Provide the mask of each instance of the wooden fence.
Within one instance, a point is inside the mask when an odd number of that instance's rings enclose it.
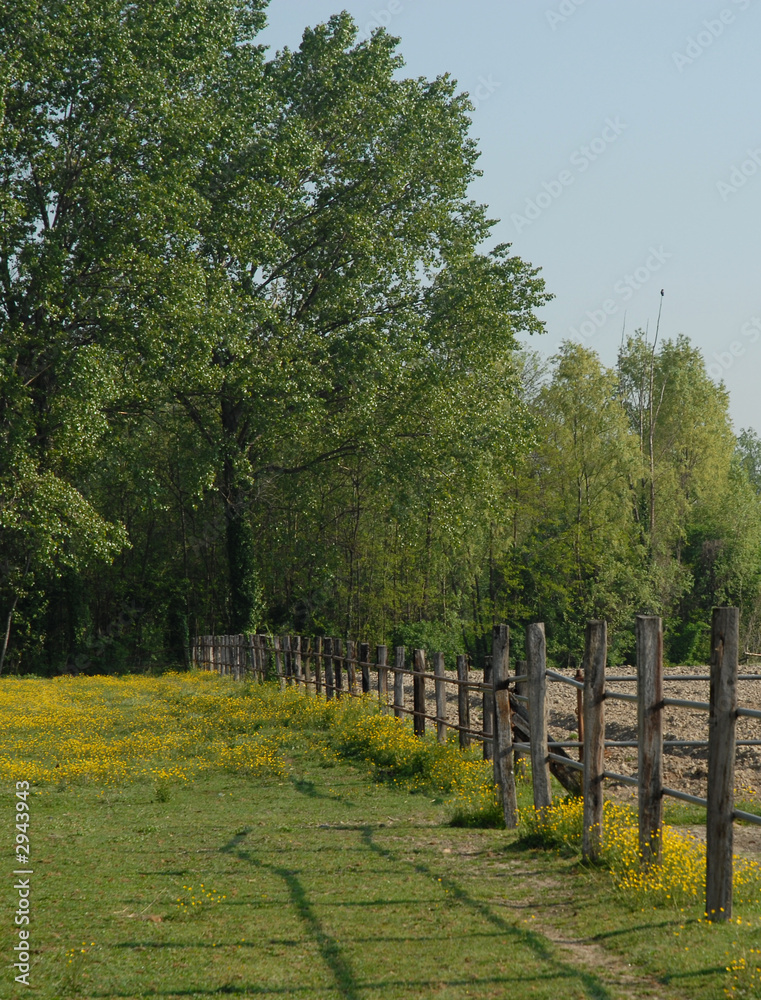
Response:
[[[519,755],[530,756],[535,809],[543,810],[552,804],[550,771],[568,791],[583,794],[583,854],[592,861],[599,855],[603,837],[603,784],[606,779],[638,787],[639,847],[644,867],[660,863],[663,799],[667,796],[707,808],[706,912],[713,921],[728,920],[732,911],[733,823],[737,818],[761,826],[761,817],[734,808],[734,765],[737,746],[761,746],[761,740],[736,740],[735,725],[738,715],[761,720],[761,711],[737,705],[737,685],[741,680],[761,680],[761,675],[738,674],[739,614],[737,608],[717,608],[713,613],[710,674],[664,677],[662,621],[655,616],[636,616],[636,674],[606,675],[607,625],[603,620],[587,623],[583,671],[572,677],[547,668],[544,624],[529,625],[526,638],[526,661],[518,662],[516,674],[509,674],[509,633],[506,625],[493,626],[492,655],[488,657],[481,682],[471,679],[467,657],[457,656],[457,677],[446,674],[443,653],[432,653],[433,672],[428,671],[426,651],[395,647],[392,666],[386,645],[378,645],[372,658],[369,644],[324,637],[249,635],[196,637],[192,647],[193,665],[241,680],[276,678],[281,686],[298,685],[330,698],[376,693],[383,710],[399,718],[411,715],[415,734],[424,735],[427,721],[435,724],[438,741],[446,741],[448,728],[457,731],[461,748],[480,740],[485,758],[493,760],[495,782],[500,789],[506,826],[518,824],[513,760]],[[708,792],[704,798],[663,785],[663,753],[679,747],[708,748]],[[573,685],[578,693],[578,740],[551,740],[548,733],[547,682]],[[709,739],[701,741],[664,740],[662,716],[665,706],[707,711]],[[605,701],[614,699],[637,703],[638,737],[636,741],[605,740]],[[664,681],[704,680],[710,683],[709,702],[664,697]],[[615,747],[638,748],[638,775],[622,775],[605,770],[605,749]],[[447,685],[455,685],[457,693],[457,724],[447,720]],[[426,711],[426,690],[432,682],[435,701],[435,716]],[[412,709],[405,704],[405,678],[412,683]],[[620,683],[636,685],[636,693],[607,686]],[[581,760],[571,759],[567,750],[576,749]]]

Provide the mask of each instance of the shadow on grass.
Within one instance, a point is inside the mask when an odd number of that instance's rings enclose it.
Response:
[[[498,934],[529,950],[541,964],[543,971],[536,975],[521,978],[539,981],[558,981],[559,996],[563,991],[562,982],[575,983],[589,1000],[612,1000],[612,995],[599,977],[558,958],[551,943],[538,932],[516,926],[498,913],[487,903],[474,897],[444,869],[441,875],[424,862],[407,859],[377,843],[375,837],[379,827],[367,824],[339,827],[344,831],[358,832],[363,848],[400,867],[409,867],[420,876],[437,880],[438,887],[449,892],[448,900],[453,900],[493,927]],[[437,984],[422,981],[390,980],[374,983],[360,981],[338,939],[329,932],[320,919],[297,870],[261,860],[243,846],[243,842],[251,830],[247,829],[237,834],[220,849],[221,853],[234,856],[280,879],[287,892],[290,904],[298,917],[307,935],[314,943],[334,982],[334,988],[343,1000],[358,1000],[370,989],[374,990],[404,987],[411,992]],[[213,990],[200,991],[204,995],[277,993],[282,992],[296,994],[307,990],[292,987],[282,991],[278,989],[224,986]],[[514,976],[495,976],[482,979],[449,980],[447,986],[469,985],[509,984],[514,982]],[[319,795],[311,782],[303,782],[298,790],[307,795]],[[366,905],[378,906],[384,901],[374,900]],[[416,899],[409,902],[419,906],[422,900]],[[188,989],[187,994],[199,992]],[[399,900],[388,901],[398,905]]]
[[[311,798],[320,799],[335,800],[337,796],[318,791],[314,781],[302,778],[302,779],[291,777],[290,781],[294,789],[300,793]]]
[[[704,976],[713,975],[719,973],[723,973],[727,970],[725,966],[717,966],[692,971],[675,973],[666,973],[661,977],[661,981],[667,985],[673,981],[685,979],[692,979]]]
[[[452,898],[514,940],[518,941],[548,966],[548,978],[562,978],[577,981],[591,1000],[612,1000],[612,996],[597,976],[575,967],[556,958],[551,944],[541,934],[514,926],[497,913],[487,904],[471,895],[445,871],[443,875],[437,875],[425,862],[407,862],[418,874],[437,879],[442,888],[448,890]],[[362,835],[363,842],[369,850],[391,861],[403,861],[395,853],[374,843],[372,826],[365,826]]]
[[[360,996],[359,984],[349,962],[336,938],[327,932],[318,917],[297,872],[277,865],[263,862],[254,857],[250,851],[240,849],[240,844],[250,830],[245,833],[237,835],[220,849],[222,853],[233,854],[260,869],[265,870],[281,879],[289,894],[291,904],[302,923],[307,933],[314,942],[322,958],[334,979],[335,987],[342,998],[346,1000],[359,1000]]]

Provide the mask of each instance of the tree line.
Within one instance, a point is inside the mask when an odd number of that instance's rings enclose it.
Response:
[[[186,661],[190,634],[268,629],[427,645],[482,657],[492,621],[546,620],[556,662],[575,662],[585,617],[605,616],[612,624],[614,657],[631,655],[631,612],[648,609],[666,617],[670,657],[683,661],[704,657],[709,607],[725,601],[741,605],[748,643],[761,630],[761,442],[753,430],[733,435],[725,390],[711,382],[699,353],[684,336],[654,344],[640,331],[623,342],[616,367],[608,370],[591,351],[568,342],[548,364],[520,347],[518,335],[543,332],[539,309],[551,298],[537,269],[502,245],[483,251],[495,222],[468,195],[479,153],[469,133],[471,104],[450,78],[405,78],[397,41],[382,30],[362,42],[346,13],[305,31],[299,48],[271,54],[259,44],[265,0],[159,0],[147,6],[100,0],[73,9],[62,0],[11,0],[0,29],[0,671],[115,670]]]

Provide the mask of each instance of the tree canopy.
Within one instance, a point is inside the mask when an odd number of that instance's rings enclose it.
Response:
[[[747,622],[755,621],[759,583],[759,444],[752,430],[733,438],[724,390],[710,383],[698,352],[682,337],[655,348],[640,333],[625,344],[615,371],[578,346],[566,344],[545,374],[519,349],[518,334],[543,332],[538,310],[550,299],[538,270],[502,245],[486,251],[494,223],[468,193],[478,173],[468,98],[447,75],[431,80],[405,77],[397,40],[381,29],[362,42],[347,13],[305,31],[299,48],[271,54],[257,42],[267,9],[265,0],[161,0],[145,6],[109,0],[10,0],[0,23],[0,607],[5,632],[0,667],[59,670],[184,661],[190,633],[280,627],[382,639],[434,636],[441,647],[479,652],[495,615],[519,624],[543,615],[552,625],[557,659],[576,656],[585,615],[607,615],[616,626],[621,657],[630,642],[626,616],[646,606],[673,621],[673,655],[698,656],[711,601],[742,600]]]

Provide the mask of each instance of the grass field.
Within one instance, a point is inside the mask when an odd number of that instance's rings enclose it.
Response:
[[[4,968],[0,996],[14,999],[30,992],[14,982],[14,785],[30,779],[31,907],[31,989],[36,997],[187,998],[214,996],[320,998],[548,998],[688,997],[703,1000],[727,996],[761,997],[754,960],[761,957],[761,909],[748,902],[731,925],[707,925],[699,900],[622,889],[607,870],[584,867],[572,846],[549,850],[506,830],[450,826],[451,815],[469,801],[475,817],[484,767],[473,757],[459,786],[456,748],[421,747],[403,726],[398,732],[363,708],[335,710],[293,691],[250,690],[218,678],[170,677],[159,679],[4,680],[0,686],[0,803],[6,835],[1,942]]]

